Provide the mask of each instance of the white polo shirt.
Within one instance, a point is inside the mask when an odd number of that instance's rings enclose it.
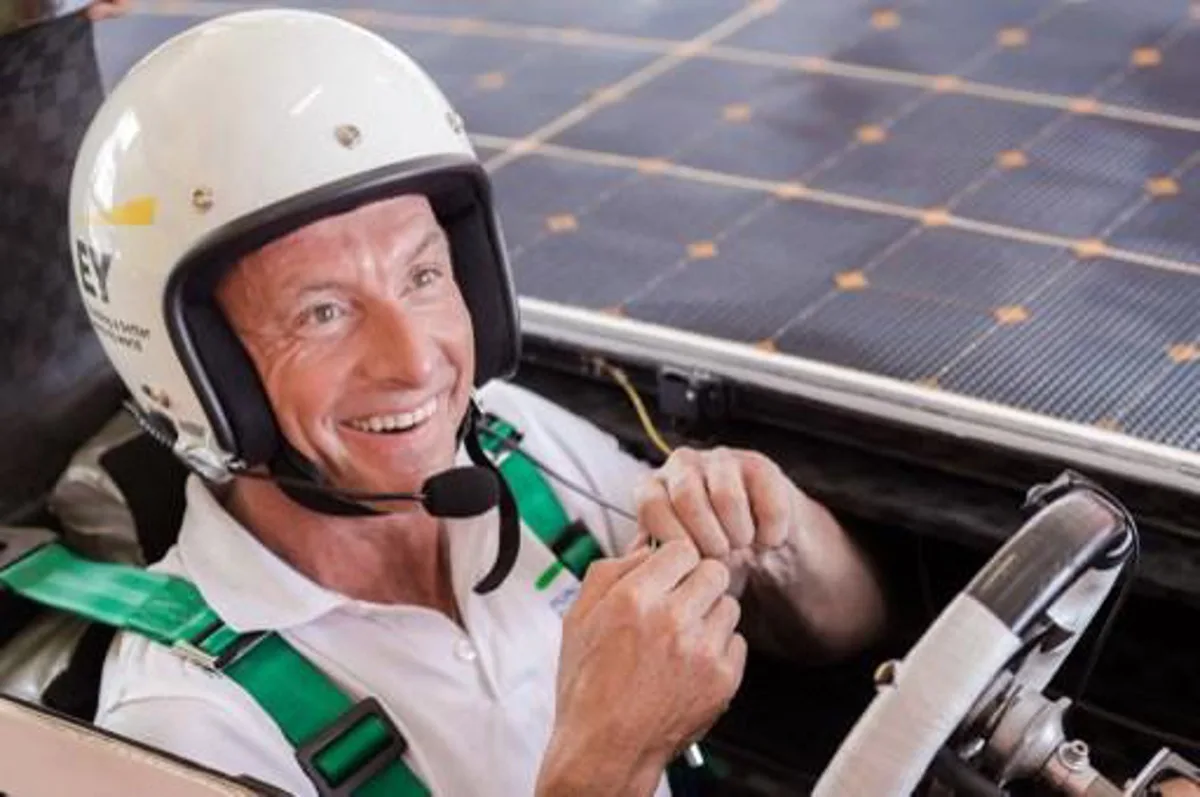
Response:
[[[193,476],[186,488],[187,506],[177,545],[153,569],[176,574],[193,582],[221,618],[239,632],[275,630],[356,699],[372,695],[381,702],[409,743],[406,763],[438,797],[520,797],[533,794],[540,763],[553,726],[561,617],[579,584],[566,570],[543,592],[534,588],[536,578],[555,561],[552,553],[524,526],[517,565],[500,589],[480,597],[472,588],[494,563],[498,534],[498,513],[447,523],[450,570],[465,627],[423,607],[372,604],[348,598],[315,584],[268,550],[229,515],[203,483]],[[247,774],[297,795],[315,795],[315,790],[296,762],[293,749],[268,715],[233,681],[206,672],[140,636],[121,633],[106,662],[96,723],[107,728],[234,775]],[[646,465],[619,450],[615,440],[586,421],[517,386],[496,381],[480,391],[481,406],[514,423],[524,434],[523,447],[554,471],[631,512],[633,487]],[[606,553],[620,552],[634,536],[634,524],[549,480],[570,516],[582,518]],[[665,776],[656,795],[669,795]]]

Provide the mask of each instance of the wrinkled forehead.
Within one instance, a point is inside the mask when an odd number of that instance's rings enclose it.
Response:
[[[432,239],[441,240],[442,234],[429,200],[421,195],[405,195],[373,202],[343,213],[322,218],[272,241],[243,257],[227,277],[226,281],[250,277],[290,280],[334,269],[340,262],[357,260],[367,255],[374,260],[384,258],[391,260],[415,253]]]
[[[428,199],[420,195],[403,195],[364,205],[344,213],[323,218],[302,227],[265,245],[250,255],[248,259],[288,259],[299,254],[312,251],[319,254],[349,246],[386,249],[418,241],[431,230],[437,229],[437,221]]]

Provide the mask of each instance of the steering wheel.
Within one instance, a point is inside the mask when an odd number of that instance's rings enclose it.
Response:
[[[877,676],[878,693],[844,740],[812,792],[813,797],[909,797],[948,742],[980,716],[981,705],[994,698],[1001,686],[1017,685],[1040,692],[1054,676],[1106,598],[1136,545],[1136,529],[1128,512],[1113,497],[1083,477],[1069,471],[1050,483],[1030,489],[1026,506],[1037,512],[1009,539],[946,608],[901,661],[888,663]]]

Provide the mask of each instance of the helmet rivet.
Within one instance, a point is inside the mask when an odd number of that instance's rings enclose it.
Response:
[[[143,394],[152,401],[165,409],[169,409],[171,405],[171,401],[169,395],[162,389],[143,384],[141,387]]]
[[[193,190],[191,197],[192,205],[203,213],[211,209],[213,205],[213,193],[211,188],[205,187],[198,187]]]
[[[335,130],[335,136],[338,142],[347,149],[351,149],[358,145],[361,139],[361,132],[357,126],[351,124],[339,125]]]
[[[877,667],[873,677],[875,685],[878,689],[894,685],[897,679],[897,674],[898,666],[896,660],[890,660],[884,662]]]

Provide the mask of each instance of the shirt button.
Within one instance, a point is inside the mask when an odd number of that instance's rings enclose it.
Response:
[[[460,659],[467,662],[472,662],[476,660],[478,655],[476,650],[469,640],[463,639],[456,642],[454,649],[455,655]]]

